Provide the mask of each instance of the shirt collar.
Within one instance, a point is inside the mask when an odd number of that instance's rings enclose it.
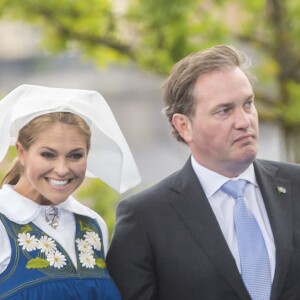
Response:
[[[45,206],[40,205],[32,200],[25,197],[16,192],[11,185],[5,184],[0,191],[0,212],[4,214],[8,219],[16,223],[21,224],[26,224],[30,222],[35,220]],[[85,206],[80,203],[71,196],[67,200],[56,206],[59,208],[64,209],[73,213],[93,218],[96,218],[92,210]]]
[[[229,178],[224,176],[209,169],[201,165],[197,162],[193,156],[191,156],[191,160],[192,166],[202,186],[204,191],[207,198],[211,197],[214,193],[218,191],[221,187],[224,184],[229,180],[234,178]],[[235,178],[233,179],[243,179],[257,186],[257,182],[255,176],[254,167],[252,163],[245,171]]]

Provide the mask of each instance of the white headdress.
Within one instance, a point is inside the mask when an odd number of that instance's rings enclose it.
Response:
[[[43,114],[60,111],[65,112],[71,112],[80,116],[85,120],[90,127],[91,131],[91,147],[88,155],[87,168],[87,177],[98,177],[116,190],[122,193],[135,186],[141,181],[140,176],[131,152],[125,139],[108,105],[103,97],[98,92],[85,90],[73,89],[53,88],[31,85],[21,85],[15,89],[0,101],[0,163],[8,151],[9,146],[14,145],[18,137],[19,130],[32,119]]]

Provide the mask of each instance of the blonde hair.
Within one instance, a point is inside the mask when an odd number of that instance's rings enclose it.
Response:
[[[33,143],[38,139],[40,133],[47,129],[49,126],[59,122],[67,125],[74,126],[86,137],[87,143],[87,152],[90,148],[91,133],[90,129],[87,123],[79,116],[69,112],[53,112],[55,113],[50,113],[39,116],[33,119],[20,129],[19,133],[18,140],[27,151]],[[2,180],[0,186],[2,187],[3,184],[10,184],[15,185],[19,181],[20,177],[23,172],[23,167],[18,158],[16,158],[11,167]]]

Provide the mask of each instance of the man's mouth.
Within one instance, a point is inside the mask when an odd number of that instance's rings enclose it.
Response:
[[[237,142],[249,140],[249,141],[254,139],[254,136],[250,134],[248,134],[240,136],[234,140],[234,143]]]

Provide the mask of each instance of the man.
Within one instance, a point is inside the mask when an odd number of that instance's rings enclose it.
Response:
[[[233,300],[300,299],[300,198],[300,167],[296,165],[256,159],[259,132],[257,112],[254,103],[254,96],[246,66],[246,57],[232,47],[221,45],[188,56],[176,64],[164,86],[165,113],[173,127],[176,138],[190,146],[191,156],[183,168],[151,188],[121,202],[117,210],[117,220],[114,235],[107,258],[108,269],[120,290],[123,300]],[[241,195],[231,195],[226,187],[232,183],[243,182],[244,189]],[[239,211],[238,199],[242,199],[245,215],[238,218]],[[241,230],[242,222],[249,217],[250,222]]]

